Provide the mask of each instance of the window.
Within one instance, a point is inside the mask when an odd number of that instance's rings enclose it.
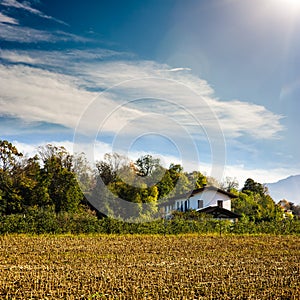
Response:
[[[198,209],[199,209],[203,208],[204,202],[203,204],[203,200],[198,200]]]
[[[217,200],[217,206],[221,208],[223,208],[223,200]]]

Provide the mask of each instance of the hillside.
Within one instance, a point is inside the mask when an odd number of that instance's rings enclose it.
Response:
[[[283,199],[285,199],[298,205],[300,204],[300,175],[296,175],[277,181],[279,182],[271,183],[267,183],[266,186],[268,187],[270,194],[275,201],[277,202]]]

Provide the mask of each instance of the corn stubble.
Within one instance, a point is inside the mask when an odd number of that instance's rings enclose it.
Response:
[[[226,236],[222,237],[216,236],[185,235],[179,236],[33,236],[18,235],[0,237],[0,299],[7,299],[300,299],[300,237],[294,236]]]

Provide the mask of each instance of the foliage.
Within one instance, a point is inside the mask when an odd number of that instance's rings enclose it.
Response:
[[[159,167],[160,163],[159,159],[152,158],[154,157],[150,155],[144,155],[137,159],[136,163],[135,161],[136,168],[137,166],[136,171],[138,175],[143,177],[150,176],[155,170],[155,169]]]
[[[172,219],[158,219],[147,222],[147,217],[141,217],[140,222],[135,221],[134,223],[124,222],[116,219],[108,218],[99,219],[94,212],[82,207],[76,212],[62,212],[56,213],[53,206],[43,208],[31,207],[24,213],[18,214],[5,215],[0,216],[0,234],[15,233],[28,233],[32,234],[57,233],[72,233],[76,234],[83,233],[127,234],[172,234],[195,233],[203,234],[206,233],[213,233],[221,235],[229,233],[234,234],[259,234],[266,233],[282,235],[296,234],[300,235],[300,221],[296,219],[285,219],[281,221],[262,221],[257,223],[244,215],[238,222],[234,223],[227,220],[217,220],[205,214],[199,214],[193,211],[188,213],[174,212]]]
[[[226,177],[224,181],[221,184],[221,188],[224,190],[228,192],[237,191],[239,187],[239,184],[236,178]]]
[[[287,201],[289,200],[283,199],[278,202],[279,207],[284,211],[286,216],[291,218],[295,217],[300,219],[300,205],[296,205],[292,202]]]
[[[299,220],[296,215],[298,207],[287,201],[276,204],[264,186],[249,178],[239,193],[235,179],[227,178],[223,183],[223,188],[238,196],[232,202],[232,210],[244,216],[238,223],[229,223],[225,221],[217,221],[193,211],[186,213],[175,212],[170,220],[163,220],[151,221],[153,217],[158,217],[158,200],[165,201],[170,197],[202,187],[213,178],[208,178],[198,171],[186,173],[180,164],[171,164],[168,169],[161,166],[159,160],[147,155],[138,158],[136,162],[130,162],[128,158],[116,153],[106,154],[103,161],[97,162],[95,171],[90,167],[83,154],[75,155],[70,155],[64,147],[58,147],[49,144],[39,148],[38,155],[26,159],[9,141],[0,141],[0,215],[1,221],[0,232],[49,233],[71,232],[75,233],[86,232],[121,233],[166,233],[175,234],[191,232],[252,233],[271,232],[277,234],[299,233]],[[135,203],[136,213],[141,224],[126,223],[109,219],[98,219],[102,215],[93,213],[89,210],[94,208],[88,200],[90,195],[99,202],[102,209],[110,215],[116,218],[128,212],[127,202]],[[285,210],[291,210],[295,217],[287,220]],[[119,205],[118,197],[124,200],[125,205]],[[80,179],[78,184],[76,177]]]
[[[20,160],[22,156],[14,146],[6,141],[0,141],[0,179],[1,183],[0,194],[0,213],[6,215],[23,213],[31,207],[41,207],[54,206],[56,212],[65,211],[70,211],[74,212],[78,210],[79,205],[83,199],[83,195],[73,172],[73,156],[68,153],[65,148],[48,145],[39,148],[39,156],[35,156],[31,158],[24,158]]]
[[[268,193],[268,190],[261,184],[256,182],[252,179],[247,179],[241,193],[233,190],[231,192],[235,193],[238,197],[236,199],[232,199],[232,207],[235,212],[246,215],[252,220],[257,222],[266,221],[274,221],[283,219],[283,212],[279,205],[277,205]]]
[[[253,193],[258,194],[261,196],[266,195],[268,192],[267,187],[264,186],[264,185],[254,181],[253,179],[249,178],[248,178],[245,183],[243,189],[242,187],[242,192],[243,192],[247,194],[252,192]]]

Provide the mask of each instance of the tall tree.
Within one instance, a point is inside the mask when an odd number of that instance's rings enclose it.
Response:
[[[221,188],[226,191],[229,192],[231,192],[233,190],[238,190],[239,186],[239,184],[236,178],[226,177],[224,181],[221,184]]]
[[[48,190],[49,195],[55,207],[56,212],[63,211],[74,211],[78,210],[80,202],[83,200],[83,194],[77,181],[74,172],[72,171],[73,167],[73,156],[68,153],[64,147],[59,147],[51,145],[47,145],[46,147],[39,149],[39,153],[43,161],[43,167],[42,172],[46,182]]]
[[[248,192],[252,192],[260,194],[262,196],[268,194],[268,190],[267,187],[260,183],[254,181],[253,179],[249,178],[248,178],[245,183],[243,188],[242,191],[243,192],[247,193]]]
[[[18,184],[22,197],[24,200],[24,208],[32,206],[44,207],[48,205],[53,205],[49,195],[48,190],[47,181],[45,180],[45,176],[43,176],[41,166],[40,168],[39,159],[37,155],[36,156],[23,160],[22,165],[18,174],[16,174],[18,179]]]
[[[137,159],[137,160],[135,163],[135,164],[137,168],[137,175],[144,177],[149,176],[153,173],[154,170],[160,166],[160,160],[156,158],[155,158],[151,155],[144,155]]]
[[[115,181],[123,168],[128,165],[128,159],[124,156],[117,153],[106,153],[104,156],[104,160],[99,161],[96,163],[97,173],[96,177],[97,176],[98,178],[98,175],[105,185],[107,185],[110,183]]]
[[[18,151],[16,147],[6,140],[0,140],[0,170],[3,172],[9,172],[13,170],[16,166],[19,157],[22,157],[23,155],[22,153]]]
[[[23,201],[22,197],[20,194],[19,187],[17,183],[16,176],[20,168],[19,159],[24,155],[18,151],[16,147],[6,140],[0,140],[0,196],[0,209],[2,213],[7,214],[16,213],[22,211]]]

